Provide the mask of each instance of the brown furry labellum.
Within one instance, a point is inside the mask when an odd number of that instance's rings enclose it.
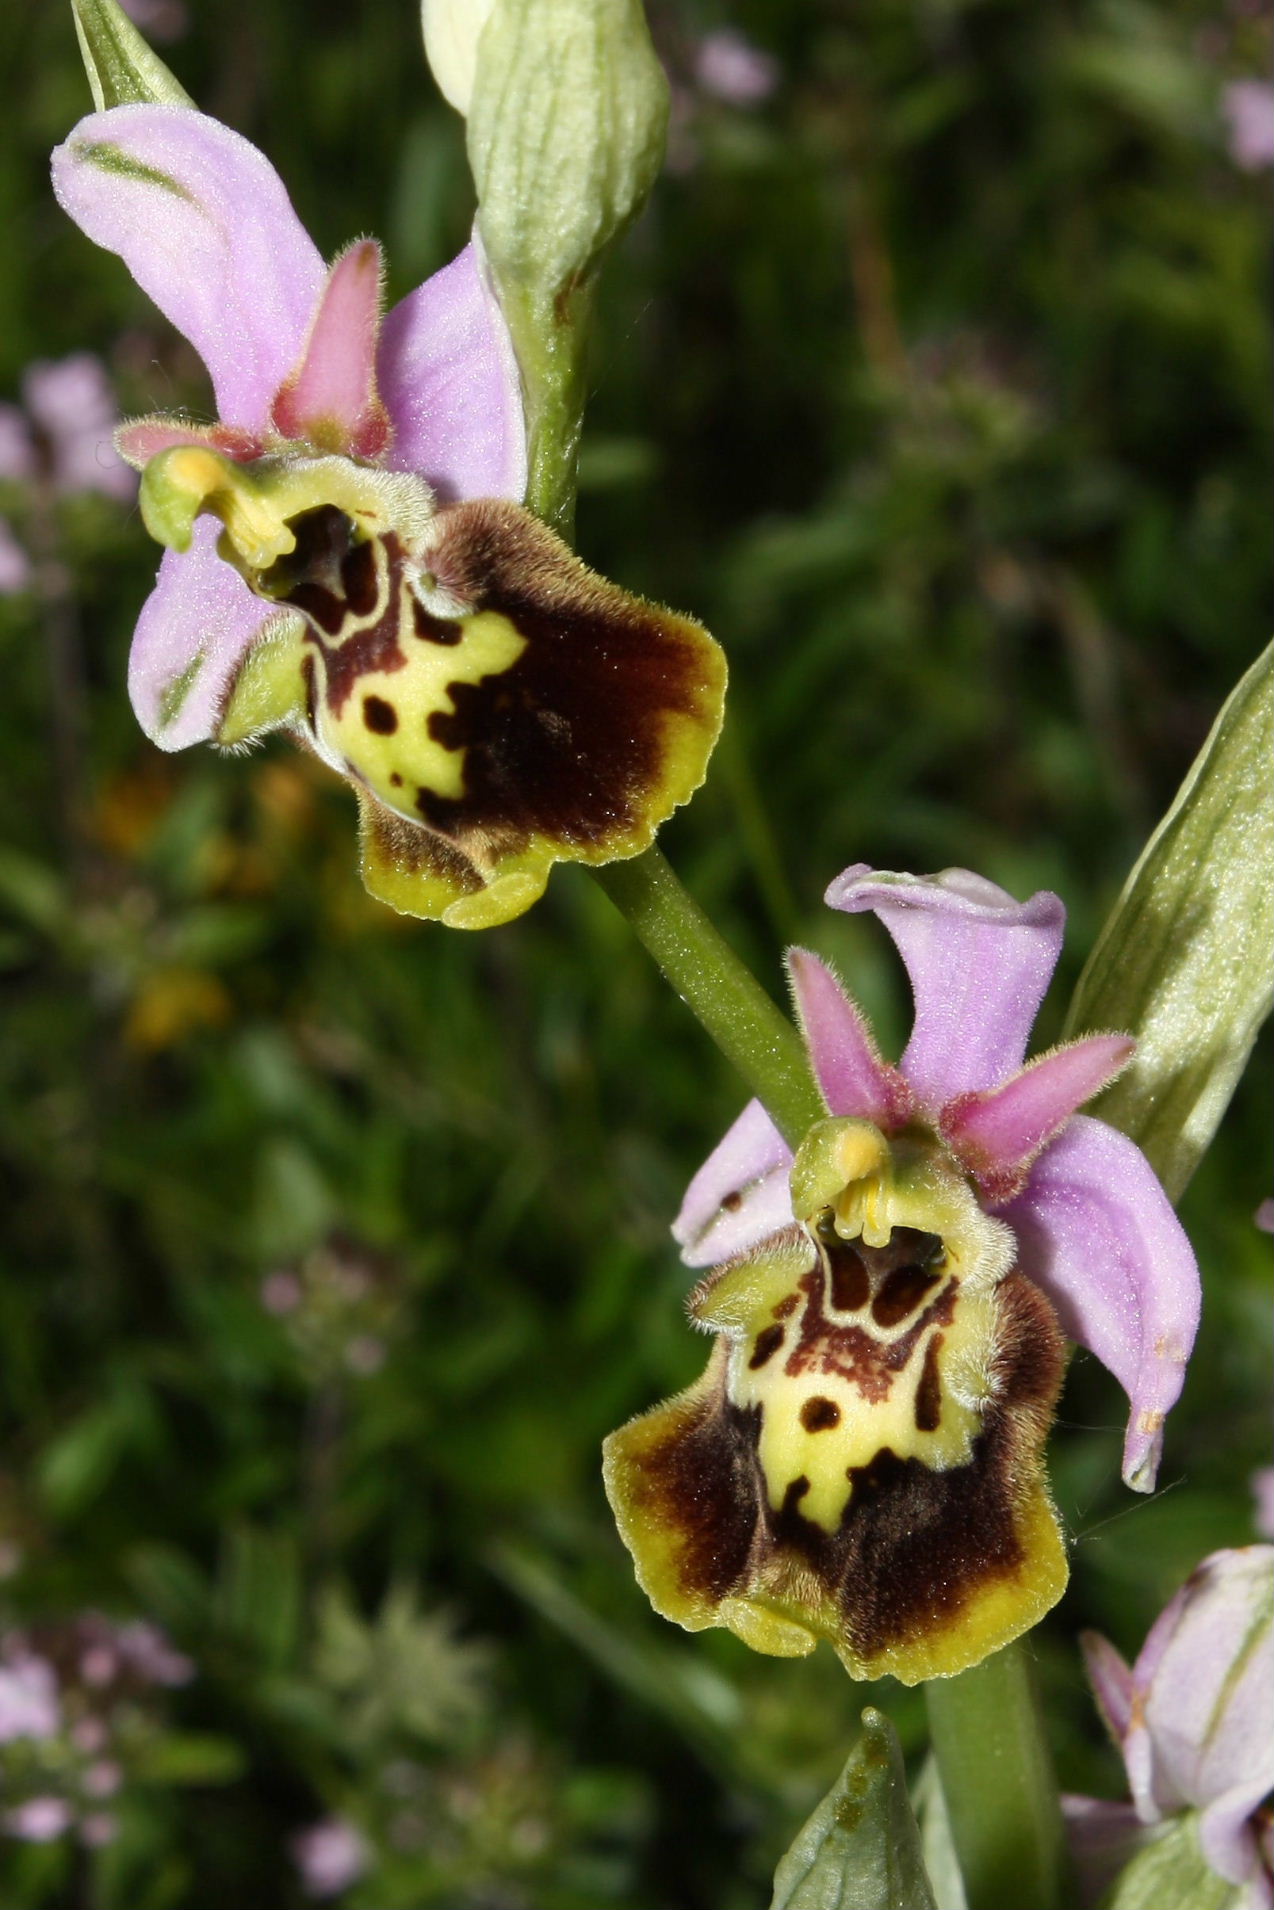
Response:
[[[609,1437],[605,1452],[606,1488],[644,1588],[659,1612],[690,1629],[723,1624],[760,1651],[797,1656],[826,1637],[855,1678],[892,1674],[906,1684],[962,1671],[1034,1624],[1059,1597],[1067,1576],[1064,1549],[1043,1473],[1042,1450],[1062,1378],[1064,1342],[1051,1306],[1012,1264],[1008,1228],[980,1213],[956,1176],[943,1176],[930,1162],[920,1175],[855,1200],[844,1195],[754,1252],[715,1269],[691,1298],[691,1317],[720,1336],[701,1381]]]

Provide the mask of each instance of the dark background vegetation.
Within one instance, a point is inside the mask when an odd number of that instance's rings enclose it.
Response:
[[[197,1663],[103,1853],[0,1839],[0,1903],[148,1910],[299,1903],[288,1837],[331,1812],[357,1821],[382,1854],[355,1905],[745,1910],[764,1902],[773,1861],[840,1762],[866,1700],[885,1706],[918,1761],[924,1720],[918,1693],[851,1687],[831,1658],[762,1660],[726,1635],[683,1636],[650,1613],[608,1518],[597,1463],[603,1434],[694,1376],[706,1352],[680,1312],[688,1281],[666,1233],[686,1179],[740,1103],[740,1090],[586,873],[557,871],[545,902],[515,926],[470,938],[395,918],[362,894],[348,791],[282,740],[245,759],[160,755],[137,732],[122,687],[131,628],[156,560],[135,513],[96,497],[51,501],[9,485],[0,508],[43,561],[38,589],[0,602],[6,842],[0,854],[0,1212],[0,1524],[3,1622],[147,1614]],[[1104,914],[1234,681],[1262,645],[1269,586],[1265,183],[1229,155],[1221,89],[1265,65],[1268,22],[1243,0],[857,0],[652,0],[652,27],[678,92],[673,166],[607,272],[577,534],[585,557],[620,582],[703,616],[730,654],[733,721],[703,795],[664,832],[669,857],[771,989],[789,939],[834,956],[898,1052],[906,997],[883,931],[822,909],[823,886],[844,865],[977,868],[1020,895],[1053,886],[1071,909],[1067,950],[1040,1032],[1048,1040]],[[1091,1624],[1132,1652],[1161,1603],[1205,1551],[1253,1539],[1249,1474],[1265,1456],[1264,1243],[1251,1218],[1269,1188],[1268,1067],[1249,1076],[1182,1208],[1204,1266],[1205,1326],[1151,1502],[1118,1484],[1123,1399],[1093,1360],[1074,1361],[1051,1459],[1074,1552],[1073,1586],[1036,1639],[1064,1785],[1117,1795],[1123,1779],[1087,1699],[1074,1638]],[[460,127],[423,69],[412,0],[190,0],[188,31],[160,49],[196,99],[265,148],[325,253],[367,229],[385,236],[397,296],[462,244],[472,210]],[[125,412],[208,404],[200,367],[124,274],[59,214],[47,186],[47,151],[89,106],[67,7],[21,0],[2,11],[0,396],[14,398],[27,363],[89,347],[105,358]],[[711,98],[693,80],[699,36],[729,23],[779,62],[774,96],[748,111]],[[301,1305],[272,1315],[262,1283],[282,1271],[302,1281]]]

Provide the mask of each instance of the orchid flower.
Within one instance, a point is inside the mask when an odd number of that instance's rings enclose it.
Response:
[[[1157,1619],[1131,1669],[1112,1644],[1095,1632],[1082,1635],[1086,1666],[1103,1719],[1123,1757],[1131,1794],[1130,1804],[1070,1796],[1064,1802],[1075,1853],[1097,1889],[1138,1847],[1160,1837],[1171,1819],[1190,1811],[1201,1857],[1213,1875],[1233,1886],[1232,1910],[1267,1910],[1274,1901],[1274,1849],[1268,1805],[1274,1776],[1274,1546],[1257,1545],[1213,1554],[1203,1561]]]
[[[1065,1553],[1041,1456],[1064,1369],[1064,1333],[1095,1351],[1132,1400],[1123,1476],[1137,1490],[1153,1486],[1165,1414],[1179,1393],[1199,1310],[1197,1269],[1187,1240],[1145,1157],[1123,1134],[1075,1111],[1124,1067],[1135,1045],[1125,1036],[1098,1033],[1023,1063],[1027,1039],[1061,949],[1065,908],[1047,891],[1022,903],[965,869],[927,878],[848,868],[826,892],[832,907],[880,916],[908,968],[916,1008],[911,1038],[897,1067],[881,1058],[862,1013],[817,955],[790,950],[789,969],[799,1021],[827,1111],[794,1154],[758,1102],[751,1102],[691,1183],[673,1231],[690,1266],[713,1268],[689,1300],[692,1319],[720,1337],[701,1381],[609,1438],[606,1482],[622,1533],[655,1608],[690,1629],[722,1623],[760,1650],[792,1656],[827,1636],[856,1678],[891,1673],[907,1683],[961,1671],[1036,1622],[1065,1588]]]
[[[139,284],[198,350],[210,372],[220,418],[212,425],[156,416],[123,427],[116,442],[142,473],[142,517],[167,552],[133,640],[129,688],[142,728],[164,750],[209,740],[231,747],[290,726],[359,791],[364,883],[398,910],[473,928],[517,916],[541,894],[554,860],[606,861],[639,853],[701,782],[721,721],[725,669],[719,649],[697,623],[633,598],[589,571],[522,505],[526,458],[517,364],[477,241],[382,317],[382,256],[375,240],[357,240],[326,269],[267,159],[232,130],[184,105],[123,105],[85,118],[53,157],[58,200],[91,239],[120,255]]]

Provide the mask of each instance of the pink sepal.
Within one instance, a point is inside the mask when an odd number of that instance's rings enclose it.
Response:
[[[92,240],[121,256],[136,281],[200,354],[212,377],[219,415],[228,422],[260,430],[279,384],[299,356],[325,277],[322,259],[300,223],[274,167],[248,141],[210,117],[183,106],[129,104],[82,119],[53,157],[53,183],[60,204]]]
[[[671,1229],[687,1266],[710,1266],[749,1250],[793,1223],[788,1177],[793,1155],[759,1101],[752,1100],[743,1111],[693,1179]]]
[[[1075,1115],[1033,1165],[1024,1191],[998,1212],[1018,1235],[1020,1267],[1049,1297],[1068,1336],[1093,1351],[1125,1388],[1132,1407],[1124,1449],[1123,1478],[1134,1490],[1152,1490],[1162,1445],[1164,1417],[1179,1395],[1198,1324],[1201,1287],[1195,1255],[1164,1191],[1141,1150],[1124,1135],[1091,1116]]]
[[[145,733],[162,749],[172,752],[213,737],[231,681],[245,652],[278,609],[253,596],[234,569],[216,554],[220,524],[206,515],[195,520],[191,549],[184,553],[165,551],[154,589],[141,611],[129,659],[128,687],[134,710]]]
[[[1021,1065],[1032,1026],[1060,952],[1066,912],[1058,896],[1043,890],[1022,904],[993,883],[968,870],[950,869],[931,877],[873,871],[866,865],[853,865],[831,883],[824,898],[830,906],[850,912],[875,911],[894,940],[910,975],[915,1005],[914,1031],[899,1065],[923,1105],[935,1112],[958,1095],[995,1087]]]

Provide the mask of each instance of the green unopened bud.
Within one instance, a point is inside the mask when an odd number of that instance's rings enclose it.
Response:
[[[421,0],[422,28],[427,60],[440,90],[449,103],[463,114],[468,114],[476,70],[479,37],[492,8],[493,0]]]
[[[777,1867],[771,1910],[915,1910],[933,1910],[934,1900],[922,1859],[919,1831],[909,1803],[903,1762],[894,1729],[882,1713],[870,1708],[862,1711],[863,1735],[832,1789],[801,1830]]]
[[[1274,892],[1269,873],[1274,856],[1274,807],[1270,779],[1274,756],[1274,649],[1271,645],[1234,689],[1180,791],[1131,874],[1079,981],[1068,1020],[1066,1038],[1094,1029],[1124,1028],[1137,1038],[1137,1052],[1130,1066],[1094,1105],[1092,1111],[1139,1143],[1172,1198],[1180,1196],[1216,1130],[1274,997]]]
[[[668,108],[668,84],[651,45],[640,0],[495,0],[476,43],[476,67],[469,104],[468,150],[479,201],[479,230],[511,330],[526,389],[531,474],[527,502],[559,525],[569,514],[583,398],[582,349],[592,278],[604,250],[640,211],[657,175],[664,147]]]
[[[116,0],[71,0],[78,41],[96,108],[102,110],[124,104],[171,104],[189,106],[194,103],[160,59],[154,54]]]
[[[1248,1910],[1256,1899],[1255,1890],[1226,1880],[1208,1867],[1199,1844],[1197,1812],[1186,1812],[1176,1817],[1132,1857],[1110,1894],[1102,1900],[1113,1910],[1162,1910],[1163,1905],[1189,1905],[1191,1910]]]
[[[555,298],[590,273],[602,251],[627,225],[645,201],[661,164],[668,109],[668,84],[652,48],[639,0],[495,0],[482,39],[469,112],[468,149],[479,198],[479,224],[488,255],[499,276]]]

